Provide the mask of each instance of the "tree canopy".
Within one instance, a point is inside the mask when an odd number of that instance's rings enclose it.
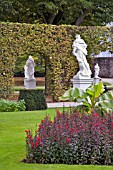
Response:
[[[63,24],[78,25],[76,26],[83,25],[92,25],[90,26],[99,25],[105,25],[110,22],[113,21],[113,0],[62,0],[14,0],[0,0],[0,21],[4,21],[26,23],[43,23],[57,25]]]

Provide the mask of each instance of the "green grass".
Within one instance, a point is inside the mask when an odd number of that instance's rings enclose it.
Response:
[[[47,115],[45,114],[49,114],[52,120],[55,114],[55,109],[49,109],[45,111],[35,111],[15,112],[5,112],[1,113],[0,111],[0,170],[67,170],[113,170],[113,167],[109,166],[94,166],[92,165],[88,166],[74,165],[70,165],[54,164],[56,165],[50,164],[45,165],[41,164],[26,164],[20,161],[25,158],[26,153],[25,140],[26,135],[24,131],[29,128],[34,132],[36,129],[36,124],[39,124],[42,119]]]
[[[24,86],[14,86],[14,91],[17,91],[25,89],[24,88]],[[38,89],[41,90],[39,89],[44,90],[45,88],[45,86],[37,86],[36,89]]]

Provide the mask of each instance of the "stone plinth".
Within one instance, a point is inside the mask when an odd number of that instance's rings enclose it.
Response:
[[[71,79],[71,81],[73,84],[73,88],[79,88],[85,90],[91,85],[93,84],[93,79],[92,78],[86,79],[73,79],[75,78]]]
[[[36,80],[35,79],[29,80],[25,78],[24,81],[24,85],[25,89],[35,89],[36,87]]]
[[[100,84],[98,83],[102,81],[100,77],[94,77],[94,81],[93,79],[95,85],[96,84]]]

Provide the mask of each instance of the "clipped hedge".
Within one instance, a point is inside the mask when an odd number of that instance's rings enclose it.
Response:
[[[23,89],[25,90],[21,90],[20,89],[19,94],[18,100],[20,100],[24,99],[26,108],[27,111],[38,110],[43,110],[47,109],[47,105],[44,95],[44,90],[29,90]]]
[[[66,25],[57,26],[51,25],[28,24],[10,23],[0,23],[0,31],[1,29],[0,36],[1,36],[0,41],[1,46],[0,51],[1,52],[0,57],[0,98],[5,98],[10,95],[13,85],[13,72],[16,59],[26,54],[29,55],[39,54],[45,58],[46,66],[46,94],[52,96],[54,100],[58,100],[58,97],[62,95],[71,85],[70,79],[76,74],[78,67],[77,62],[75,58],[72,54],[72,43],[75,38],[75,34],[79,33],[88,45],[88,55],[100,52],[98,51],[103,51],[107,49],[112,49],[112,43],[106,41],[110,36],[112,41],[113,37],[110,31],[111,28],[105,27],[93,27],[85,26],[81,27]]]

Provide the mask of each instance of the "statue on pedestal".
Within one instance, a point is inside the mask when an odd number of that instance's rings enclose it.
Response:
[[[26,60],[26,65],[24,67],[24,72],[25,76],[24,81],[24,85],[26,89],[35,89],[36,87],[36,80],[34,76],[34,69],[35,65],[34,60],[31,55],[30,55],[27,61]]]
[[[97,63],[94,68],[94,84],[98,84],[101,80],[101,78],[99,76],[100,67],[99,67],[98,63]]]
[[[29,80],[27,81],[35,79],[34,74],[34,67],[35,65],[34,60],[31,55],[30,55],[27,61],[26,62],[26,66],[25,64],[24,68],[25,79]]]
[[[95,65],[95,73],[94,78],[99,78],[99,73],[100,69],[98,63]]]
[[[78,60],[79,69],[78,73],[72,78],[76,79],[84,79],[91,78],[91,71],[88,63],[86,58],[87,52],[86,47],[87,49],[87,45],[83,39],[81,39],[80,34],[79,36],[77,33],[76,38],[73,43],[72,48],[73,46],[73,52],[72,52],[75,57],[76,55],[77,62]]]

